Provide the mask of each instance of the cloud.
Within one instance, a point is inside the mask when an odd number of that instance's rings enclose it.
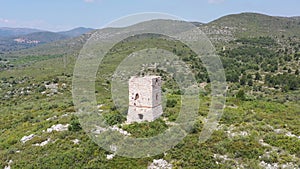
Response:
[[[84,2],[88,3],[92,3],[96,1],[94,0],[84,0]]]
[[[82,0],[86,3],[98,3],[104,1],[102,0]]]
[[[208,3],[213,4],[219,4],[224,2],[226,0],[208,0]]]
[[[2,18],[0,18],[0,23],[5,23],[6,24],[10,23],[14,23],[16,22],[8,19]]]

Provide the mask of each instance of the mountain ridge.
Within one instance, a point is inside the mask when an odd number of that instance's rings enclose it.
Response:
[[[243,37],[252,37],[269,36],[276,39],[282,43],[286,43],[287,39],[281,36],[290,37],[296,37],[299,41],[300,29],[300,20],[298,23],[297,17],[283,17],[271,16],[263,14],[247,12],[246,13],[232,14],[221,17],[215,20],[208,23],[194,22],[190,22],[200,28],[210,39],[214,45],[222,44],[227,43],[236,39]],[[73,44],[80,43],[81,45],[74,45],[78,47],[81,46],[83,42],[82,40],[88,40],[85,38],[81,38],[77,37],[62,39],[62,41],[53,41],[48,43],[41,46],[30,48],[31,53],[36,49],[37,53],[51,53],[44,49],[54,52],[55,50],[47,46],[47,45],[51,46],[55,48],[67,48],[68,44]],[[27,49],[22,50],[11,53],[14,55],[16,55],[28,53]],[[75,32],[83,28],[79,27],[71,30],[76,31]],[[89,28],[84,28],[82,29],[92,31],[95,29]],[[68,34],[69,30],[62,33]]]
[[[0,27],[0,38],[9,38],[21,36],[39,32],[50,32],[64,35],[72,37],[78,36],[84,33],[86,33],[94,30],[96,30],[92,28],[80,27],[76,27],[68,30],[62,31],[51,31],[39,29],[32,28],[28,28],[24,27],[24,28],[19,27],[21,28],[15,27],[17,28],[11,27]]]
[[[85,33],[90,32],[96,29],[91,28],[81,27],[77,27],[70,30],[57,32],[56,33],[67,36],[72,37],[80,36],[81,35]]]
[[[4,38],[16,36],[19,36],[32,33],[37,32],[43,31],[42,30],[31,28],[16,28],[4,27],[0,27],[0,37]]]
[[[46,31],[30,29],[22,28],[24,31],[17,36],[2,36],[2,38],[0,34],[0,53],[4,53],[22,50],[49,43],[73,38],[89,32],[95,30],[91,28],[78,27],[67,31],[57,32]],[[7,28],[4,30],[10,30],[13,32],[19,29],[17,28]],[[31,33],[25,34],[25,30]],[[8,34],[12,35],[14,33],[8,33]],[[1,33],[1,29],[0,27],[0,31]]]

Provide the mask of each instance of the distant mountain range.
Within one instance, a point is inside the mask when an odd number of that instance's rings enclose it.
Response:
[[[41,32],[42,30],[35,29],[25,28],[15,28],[1,27],[0,30],[0,38],[14,37],[28,34],[36,32]]]
[[[213,44],[219,46],[230,45],[228,42],[244,37],[255,37],[266,36],[274,38],[280,43],[289,43],[288,40],[292,38],[296,41],[300,41],[300,17],[283,17],[271,16],[255,13],[243,13],[239,14],[235,14],[224,16],[209,23],[191,22],[193,24],[198,27],[209,37]],[[95,29],[87,28],[76,28],[69,31],[59,32],[45,32],[33,29],[22,29],[0,28],[1,32],[8,31],[7,35],[20,34],[16,36],[4,39],[0,36],[0,53],[16,56],[21,55],[25,55],[29,53],[34,53],[40,55],[55,54],[68,52],[72,53],[76,52],[83,45],[90,35],[85,33],[93,31]],[[28,43],[15,42],[19,39],[23,39],[28,40]],[[104,30],[99,29],[99,35]],[[29,34],[25,34],[26,32],[30,32]],[[84,34],[84,36],[79,36]],[[24,49],[26,50],[19,50]]]
[[[59,32],[52,32],[35,29],[21,28],[0,28],[0,53],[5,53],[29,48],[43,44],[69,39],[80,36],[81,35],[94,30],[95,29],[80,27],[71,30]]]
[[[50,32],[48,31],[43,30],[28,28],[16,28],[0,27],[0,38],[9,38],[16,37],[24,35],[28,35],[30,34],[40,32],[38,33],[45,32]],[[74,37],[79,36],[83,34],[95,30],[91,28],[78,27],[71,30],[58,32],[51,32],[54,33],[70,37]]]

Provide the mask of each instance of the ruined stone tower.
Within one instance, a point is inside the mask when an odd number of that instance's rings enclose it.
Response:
[[[161,77],[159,76],[148,76],[144,77],[131,77],[129,81],[129,106],[127,118],[127,122],[129,123],[136,122],[149,121],[153,121],[159,117],[163,112],[162,110],[161,99]]]

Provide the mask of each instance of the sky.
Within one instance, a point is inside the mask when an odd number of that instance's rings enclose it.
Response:
[[[275,16],[300,16],[300,0],[0,0],[0,27],[20,27],[35,28],[52,31],[58,31],[67,30],[78,27],[102,28],[112,21],[125,16],[138,13],[149,12],[160,12],[174,15],[189,21],[195,21],[207,23],[225,15],[246,12],[255,12]]]

